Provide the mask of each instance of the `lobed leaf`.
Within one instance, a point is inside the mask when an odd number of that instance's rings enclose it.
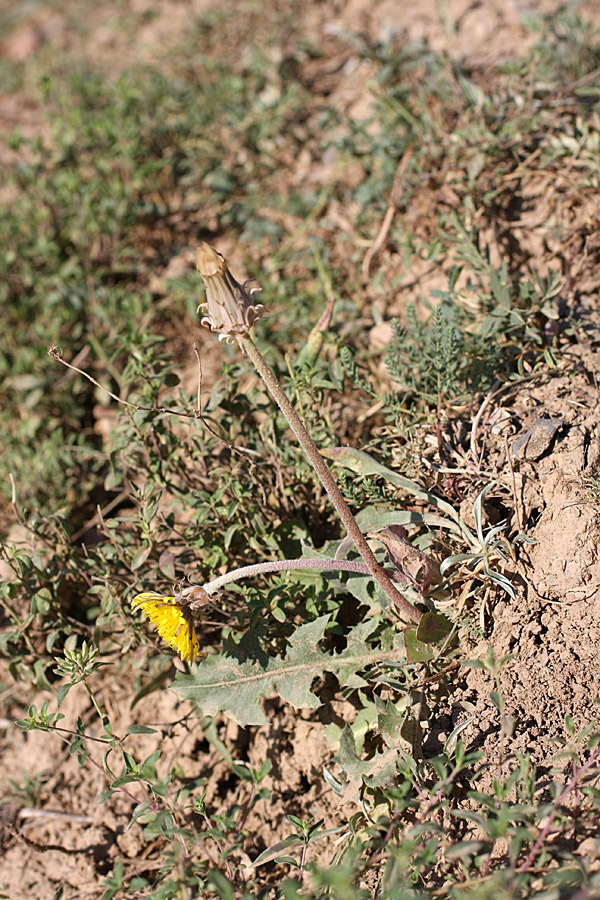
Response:
[[[199,706],[205,715],[214,716],[221,711],[230,716],[241,726],[266,724],[267,720],[260,706],[260,700],[277,696],[297,708],[317,708],[321,702],[311,689],[314,680],[321,677],[325,671],[335,674],[341,685],[353,688],[365,686],[367,682],[357,673],[383,659],[398,659],[401,652],[398,647],[385,651],[368,646],[367,637],[377,626],[378,620],[372,619],[358,625],[349,632],[345,649],[338,653],[328,653],[320,648],[319,643],[324,637],[330,616],[325,615],[309,623],[299,626],[290,637],[285,656],[271,656],[264,648],[264,630],[260,628],[247,633],[238,641],[233,638],[226,639],[222,653],[210,655],[197,666],[191,675],[177,675],[173,687],[183,698],[191,700]]]

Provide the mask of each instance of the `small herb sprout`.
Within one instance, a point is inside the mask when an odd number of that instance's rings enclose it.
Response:
[[[105,664],[97,661],[98,649],[89,645],[84,641],[80,649],[71,650],[65,647],[63,658],[55,657],[56,663],[55,673],[61,677],[69,679],[69,683],[62,686],[58,693],[58,705],[60,706],[73,686],[79,683],[83,684],[100,718],[104,720],[106,716],[102,711],[95,695],[88,683],[88,679]]]
[[[476,540],[471,540],[471,549],[466,553],[454,554],[445,558],[440,566],[440,573],[443,577],[453,567],[460,566],[464,585],[459,604],[461,610],[468,597],[478,589],[473,590],[474,581],[482,576],[504,591],[512,600],[516,599],[515,591],[509,579],[498,567],[509,567],[514,560],[514,554],[510,543],[502,534],[507,524],[501,523],[483,534],[483,502],[490,490],[494,487],[493,483],[486,486],[478,495],[474,503],[473,512],[476,528]],[[531,542],[525,535],[520,534],[515,537],[513,543],[519,540]]]
[[[307,820],[303,820],[293,815],[287,815],[288,821],[296,827],[296,832],[261,853],[249,868],[254,868],[274,860],[278,862],[287,864],[298,870],[298,879],[302,881],[307,859],[307,855],[310,845],[329,836],[340,832],[342,827],[331,829],[322,829],[325,820],[314,821],[314,816]],[[288,852],[296,848],[301,848],[299,860],[290,856]]]
[[[64,658],[55,657],[57,664],[54,672],[61,677],[65,677],[70,679],[72,685],[84,681],[100,667],[101,663],[97,662],[98,649],[83,642],[81,649],[72,650],[65,648],[64,653]]]

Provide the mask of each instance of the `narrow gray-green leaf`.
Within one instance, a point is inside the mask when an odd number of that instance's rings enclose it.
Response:
[[[356,519],[363,533],[382,530],[391,525],[425,525],[431,528],[445,528],[456,533],[462,534],[460,526],[456,519],[451,519],[431,513],[406,510],[397,511],[369,505],[356,514]]]
[[[322,455],[336,463],[362,475],[373,475],[382,477],[389,482],[446,513],[456,524],[465,538],[472,546],[476,545],[475,538],[466,526],[462,523],[456,510],[446,501],[429,492],[410,480],[377,462],[374,458],[365,452],[351,447],[334,447],[321,450]]]
[[[283,851],[295,846],[299,846],[303,844],[303,839],[295,835],[291,835],[263,851],[254,861],[245,867],[246,872],[250,870],[280,857]]]

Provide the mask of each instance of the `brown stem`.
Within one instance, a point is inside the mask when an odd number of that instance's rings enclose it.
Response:
[[[400,613],[417,623],[421,620],[422,614],[409,603],[396,588],[380,566],[371,550],[328,467],[302,421],[289,401],[277,379],[252,340],[247,334],[237,336],[240,347],[247,354],[265,383],[271,396],[286,418],[330,498],[348,533],[376,582],[393,602]]]

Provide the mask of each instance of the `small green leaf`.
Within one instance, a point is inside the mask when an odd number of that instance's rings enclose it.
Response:
[[[330,788],[338,795],[342,795],[344,788],[344,784],[340,781],[335,778],[325,765],[323,768],[323,775],[324,779]]]
[[[453,630],[453,625],[446,617],[441,614],[430,612],[426,612],[420,622],[416,634],[417,639],[427,644],[437,644],[445,641]]]
[[[167,551],[165,551],[160,555],[158,563],[160,571],[170,580],[174,581],[176,576],[175,574],[174,555]]]
[[[445,849],[444,854],[446,859],[453,860],[465,860],[467,861],[487,846],[482,841],[463,841],[457,843],[450,847]]]
[[[223,538],[223,545],[226,550],[230,547],[233,538],[240,527],[239,523],[233,523],[227,530]]]
[[[158,733],[156,730],[147,726],[139,725],[133,725],[128,728],[126,733],[127,735],[140,734],[153,734]]]
[[[489,696],[492,702],[499,712],[502,712],[503,704],[501,696],[495,691],[491,691]]]
[[[434,651],[423,642],[417,639],[417,631],[413,628],[409,628],[404,633],[404,640],[407,658],[408,663],[417,663],[430,661],[434,655]]]
[[[130,565],[131,570],[134,571],[142,567],[148,558],[151,552],[152,548],[150,545],[145,547],[141,547],[135,554]]]
[[[295,846],[299,846],[304,843],[302,839],[296,835],[291,835],[263,851],[249,866],[245,866],[247,871],[271,861],[279,858],[283,851]],[[280,863],[283,860],[279,859]]]
[[[64,685],[59,689],[57,697],[57,705],[60,709],[60,707],[68,694],[73,684],[69,683]]]
[[[283,624],[286,620],[286,615],[284,610],[277,606],[273,606],[271,610],[271,614],[276,621]]]

